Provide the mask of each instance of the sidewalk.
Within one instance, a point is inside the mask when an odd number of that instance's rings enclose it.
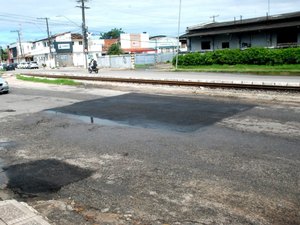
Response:
[[[25,203],[19,202],[15,200],[9,200],[5,201],[0,201],[0,225],[51,225],[45,220],[32,208]]]

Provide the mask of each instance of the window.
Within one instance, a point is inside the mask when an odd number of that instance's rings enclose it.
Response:
[[[229,42],[222,42],[222,49],[226,49],[230,47]]]
[[[83,41],[79,41],[79,45],[83,45]]]
[[[295,30],[291,29],[283,29],[279,31],[277,35],[277,44],[286,44],[297,43],[298,36],[296,28]]]
[[[204,50],[210,50],[211,48],[211,46],[210,41],[205,41],[201,42],[201,49]]]

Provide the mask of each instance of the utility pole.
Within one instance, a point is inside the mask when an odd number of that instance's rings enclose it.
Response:
[[[22,47],[21,40],[20,30],[14,30],[10,32],[14,32],[18,33],[18,39],[20,51],[21,55],[20,53],[20,57],[19,59],[18,57],[18,62],[20,62],[20,58],[22,58],[23,56],[23,51]]]
[[[85,59],[85,68],[87,68],[87,63],[88,47],[87,30],[85,18],[85,9],[89,9],[89,7],[87,7],[86,8],[85,3],[87,0],[77,0],[78,3],[82,3],[81,4],[80,6],[75,6],[82,9],[82,26],[83,42],[83,52]]]
[[[51,39],[50,34],[48,20],[50,19],[46,17],[44,18],[36,18],[38,19],[42,19],[46,21],[47,33],[48,39],[49,53],[50,53],[49,55],[50,57],[49,56],[50,60],[50,64],[51,66],[51,62],[53,57],[51,46]]]

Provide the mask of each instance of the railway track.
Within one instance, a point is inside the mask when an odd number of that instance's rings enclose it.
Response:
[[[273,85],[265,83],[259,84],[244,82],[245,83],[223,82],[210,82],[188,81],[166,80],[140,79],[141,78],[126,78],[104,77],[92,77],[84,76],[62,75],[38,74],[23,73],[23,75],[28,76],[36,77],[53,78],[69,79],[80,80],[92,81],[111,82],[130,83],[143,84],[160,85],[181,86],[204,87],[212,88],[243,89],[261,90],[282,91],[287,91],[300,92],[300,86],[284,85],[279,85],[273,84]]]

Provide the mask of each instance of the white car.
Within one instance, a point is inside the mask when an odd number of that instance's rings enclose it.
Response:
[[[31,69],[38,69],[39,67],[37,63],[38,62],[33,61],[29,63],[28,68]]]
[[[27,68],[28,64],[27,62],[22,62],[18,64],[17,68],[19,69],[23,69]]]
[[[9,92],[9,88],[8,84],[4,79],[0,77],[0,91],[1,95],[3,93],[8,93]]]

